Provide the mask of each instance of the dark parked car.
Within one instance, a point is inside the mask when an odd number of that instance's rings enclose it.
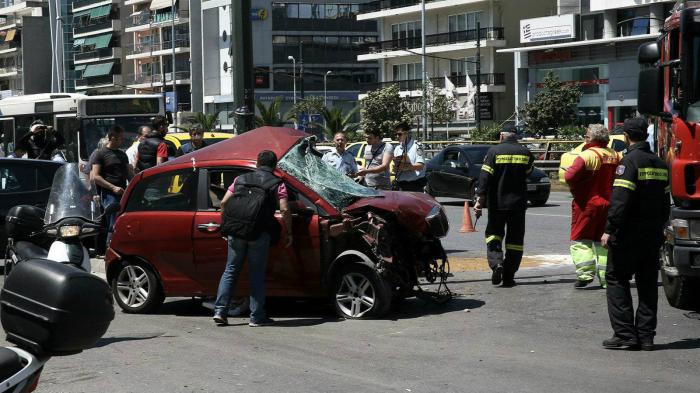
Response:
[[[314,139],[301,131],[285,128],[262,127],[139,173],[129,185],[121,202],[121,210],[105,260],[107,276],[118,304],[125,312],[142,313],[155,310],[167,296],[211,296],[215,294],[226,261],[227,245],[220,232],[221,217],[220,202],[227,188],[237,176],[254,170],[257,153],[265,148],[274,151],[280,159],[274,174],[285,182],[293,218],[293,245],[287,249],[281,241],[271,247],[266,279],[268,295],[278,297],[329,297],[339,314],[348,318],[379,317],[388,311],[392,300],[411,296],[420,276],[429,281],[446,278],[437,269],[446,257],[440,241],[447,233],[448,223],[443,209],[433,198],[425,194],[396,192],[381,192],[361,186],[324,163],[314,147]],[[243,273],[236,288],[238,295],[248,294],[248,274]]]
[[[0,219],[0,249],[4,250],[7,242],[7,235],[5,231],[5,217],[9,209],[17,205],[32,205],[45,208],[55,173],[64,163],[42,160],[6,158],[0,158]]]
[[[447,147],[432,158],[428,163],[426,168],[428,183],[427,189],[429,194],[435,197],[453,197],[473,200],[475,190],[483,162],[490,145],[457,145]],[[546,173],[539,169],[535,168],[527,179],[528,199],[533,206],[542,206],[547,202],[550,193],[551,183]]]

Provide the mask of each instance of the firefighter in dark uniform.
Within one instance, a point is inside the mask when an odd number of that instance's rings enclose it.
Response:
[[[489,265],[492,270],[492,284],[497,285],[503,283],[503,287],[511,287],[515,285],[514,276],[518,269],[522,259],[525,230],[525,214],[527,206],[527,190],[526,179],[532,171],[534,159],[530,151],[525,147],[518,143],[514,127],[508,126],[501,134],[501,143],[489,149],[482,166],[477,189],[477,200],[474,207],[476,214],[480,216],[482,207],[486,202],[488,210],[488,221],[485,233],[487,248],[487,257]],[[503,242],[505,236],[505,259],[503,251]]]
[[[651,152],[647,139],[647,121],[641,117],[625,120],[624,133],[630,145],[626,154],[617,168],[606,226],[601,243],[610,249],[606,270],[608,311],[614,334],[612,338],[603,342],[604,348],[622,348],[652,350],[657,320],[657,307],[658,299],[657,286],[659,263],[659,250],[664,240],[664,228],[669,216],[670,204],[668,167],[660,158]],[[639,299],[635,318],[629,282],[634,275]]]

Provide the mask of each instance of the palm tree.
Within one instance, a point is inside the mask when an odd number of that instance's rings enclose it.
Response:
[[[344,115],[342,109],[335,107],[329,108],[321,108],[321,114],[324,120],[323,124],[315,124],[323,130],[324,134],[331,138],[337,133],[340,132],[344,133],[349,140],[355,139],[357,131],[359,127],[359,123],[355,123],[351,121],[352,118],[359,108],[359,106],[354,108]]]
[[[218,122],[219,112],[208,114],[203,113],[198,111],[195,116],[195,121],[202,126],[205,132],[210,132],[215,131]]]
[[[282,96],[278,96],[271,102],[269,106],[265,106],[265,104],[260,101],[255,101],[256,108],[258,109],[259,115],[255,115],[255,123],[257,127],[264,126],[282,126],[286,123],[280,115],[280,109],[282,100]]]

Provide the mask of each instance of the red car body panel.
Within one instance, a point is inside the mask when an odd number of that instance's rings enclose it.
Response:
[[[262,127],[231,139],[220,142],[145,171],[137,175],[129,185],[121,202],[121,213],[116,220],[113,237],[105,259],[108,278],[123,258],[141,260],[153,266],[162,284],[166,296],[215,295],[226,262],[227,244],[217,229],[199,228],[201,224],[221,224],[221,212],[213,210],[184,212],[142,211],[125,212],[127,203],[135,187],[143,180],[162,173],[185,169],[199,170],[207,168],[218,169],[234,167],[254,171],[258,152],[262,150],[271,150],[280,158],[301,139],[310,135],[294,129],[269,127]],[[270,249],[267,268],[268,296],[304,296],[317,297],[325,294],[322,284],[322,258],[321,221],[324,217],[304,211],[303,207],[295,211],[292,203],[294,243],[292,247],[284,248],[284,229],[279,243]],[[344,210],[348,212],[369,208],[395,212],[408,227],[421,231],[426,227],[425,218],[429,211],[439,204],[431,197],[425,194],[388,192],[382,197],[361,199]],[[326,217],[340,217],[342,213],[304,184],[277,168],[274,173],[284,181],[290,192],[297,192],[324,211]],[[236,288],[237,295],[246,295],[249,289],[247,264],[245,264]]]

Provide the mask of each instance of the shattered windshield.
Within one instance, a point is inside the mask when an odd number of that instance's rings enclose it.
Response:
[[[341,210],[362,197],[376,197],[382,195],[377,191],[358,184],[350,178],[342,174],[322,161],[320,155],[312,146],[312,140],[305,138],[296,145],[279,161],[278,166],[287,173],[306,185],[337,209]]]

